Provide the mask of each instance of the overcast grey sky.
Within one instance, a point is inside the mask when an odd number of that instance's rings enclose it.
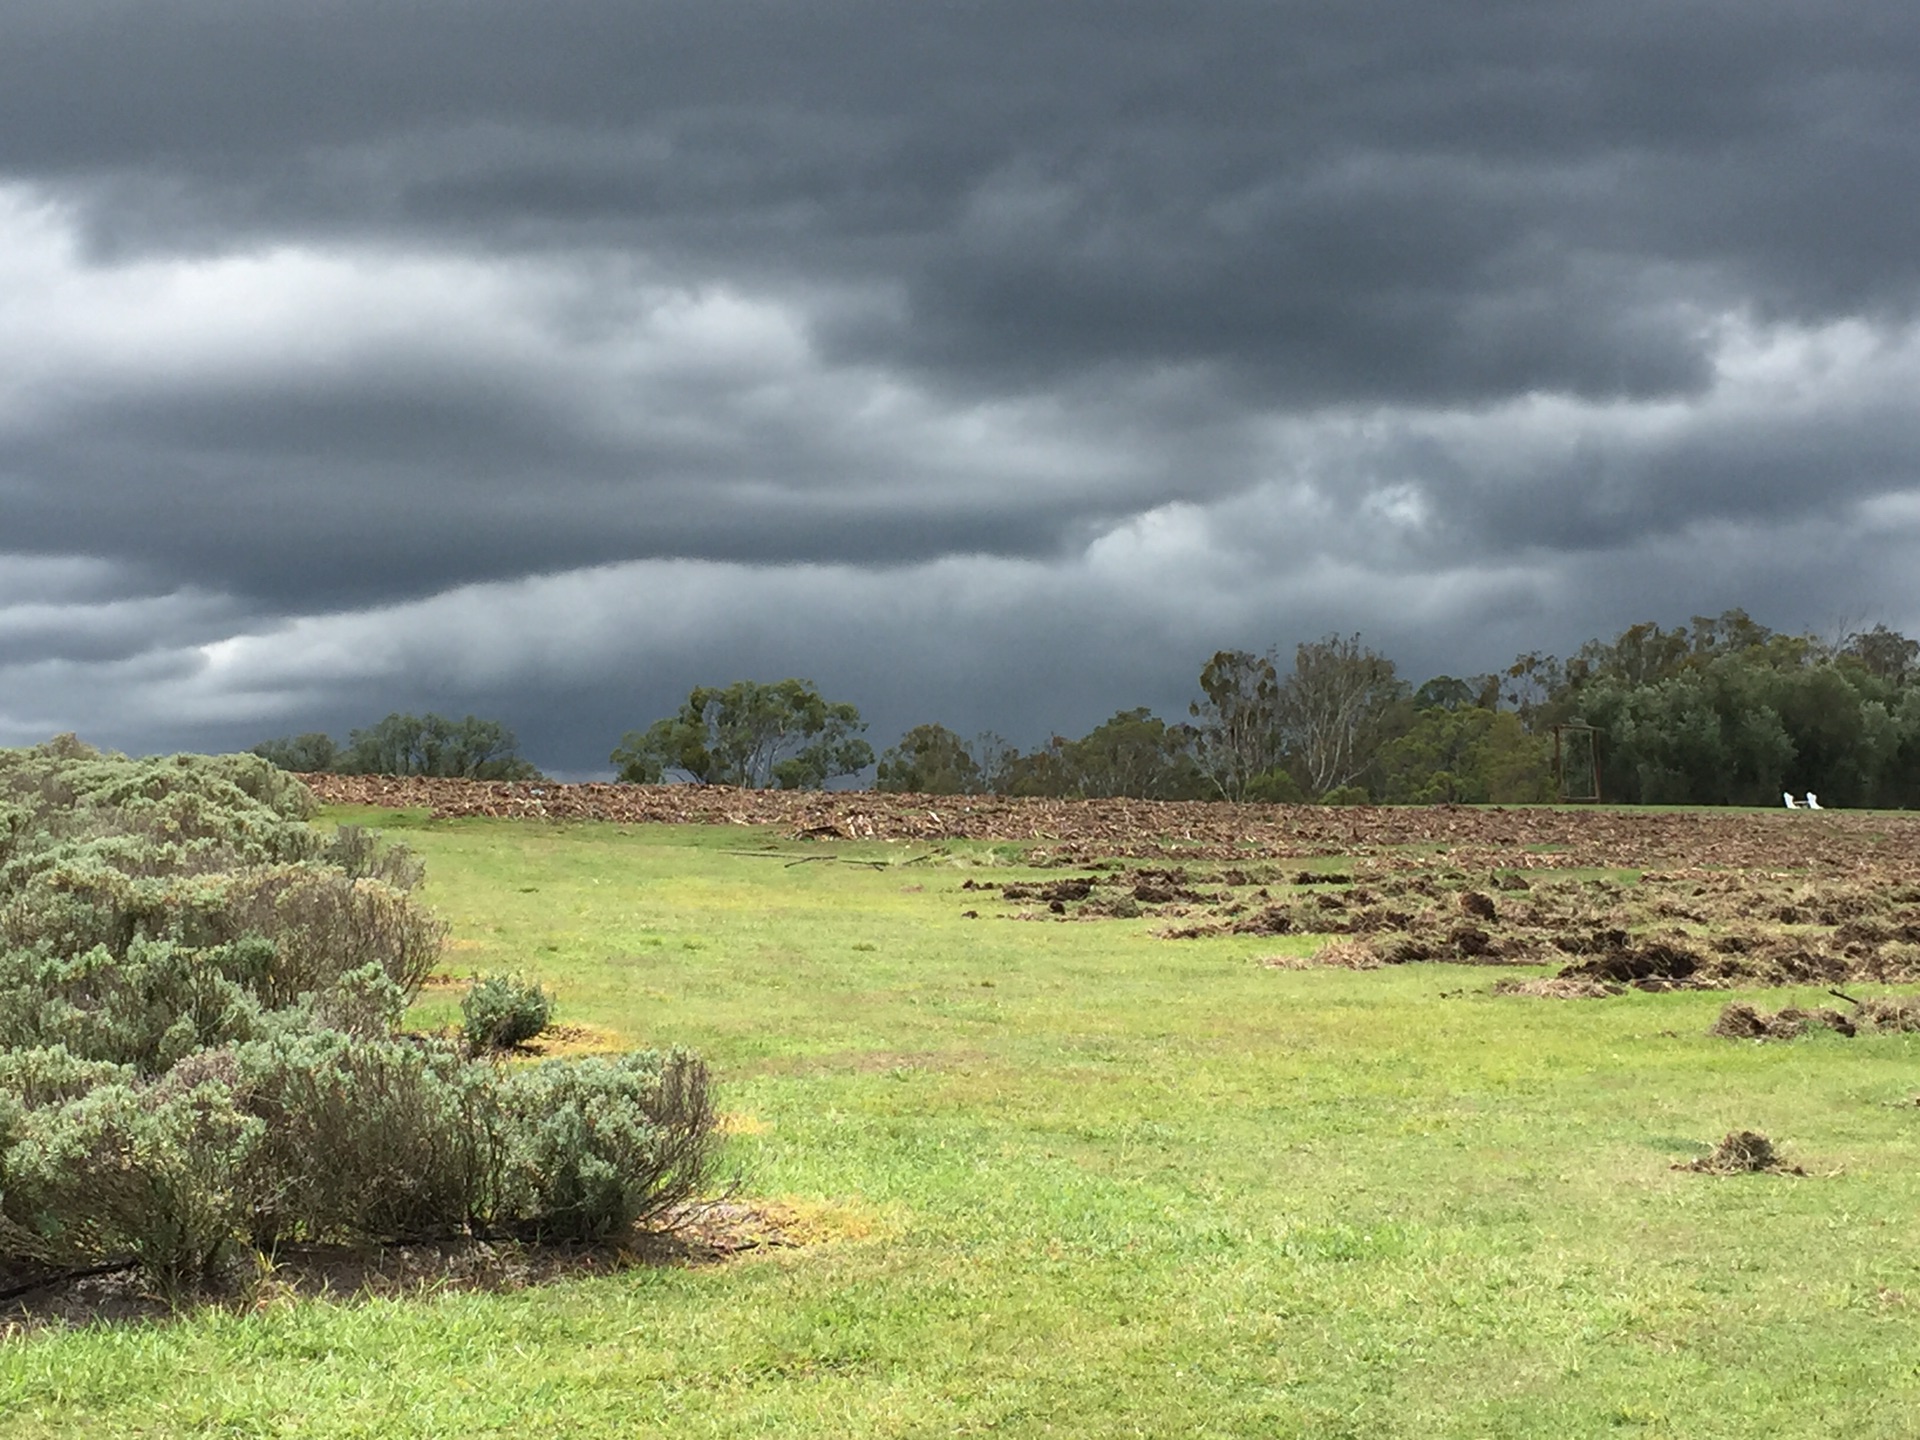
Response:
[[[877,747],[924,719],[1034,742],[1139,703],[1179,712],[1208,653],[1358,630],[1417,679],[1740,604],[1781,629],[1875,620],[1920,630],[1920,6],[1893,1],[1489,0],[902,3],[898,0],[314,0],[0,0],[0,745],[70,729],[121,748],[223,747],[425,707],[507,720],[538,764],[583,773],[696,683],[803,675],[867,711]]]

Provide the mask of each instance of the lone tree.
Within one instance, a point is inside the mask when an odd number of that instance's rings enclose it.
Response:
[[[1393,661],[1361,644],[1359,636],[1342,637],[1337,634],[1297,646],[1294,669],[1283,682],[1279,706],[1282,734],[1309,794],[1318,797],[1354,783],[1366,774],[1388,738],[1407,687],[1396,675]]]
[[[829,779],[856,773],[874,762],[872,747],[859,735],[866,727],[854,705],[825,701],[811,681],[789,678],[773,685],[744,680],[725,687],[696,687],[674,717],[662,719],[643,732],[628,732],[610,757],[624,783],[658,783],[672,773],[697,783],[754,788],[809,789],[823,787]]]
[[[878,764],[874,789],[885,792],[943,795],[979,793],[985,786],[981,766],[960,735],[938,723],[915,726],[881,756]]]
[[[1281,761],[1279,710],[1281,688],[1272,655],[1258,656],[1244,650],[1218,651],[1203,668],[1199,682],[1205,698],[1188,706],[1195,723],[1193,749],[1197,767],[1223,799],[1236,802],[1245,799],[1256,778],[1274,769]]]

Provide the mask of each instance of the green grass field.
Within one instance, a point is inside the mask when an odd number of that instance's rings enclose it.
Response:
[[[0,1345],[0,1434],[11,1436],[1763,1436],[1920,1435],[1920,1041],[1900,1035],[1756,1045],[1706,1037],[1724,996],[1676,993],[1574,1003],[1488,996],[1489,970],[1419,965],[1364,973],[1265,969],[1259,957],[1315,948],[1303,939],[1156,940],[1149,922],[1017,923],[962,881],[1026,876],[1007,846],[907,864],[924,846],[796,845],[742,827],[684,831],[397,818],[430,866],[426,897],[454,923],[447,970],[524,970],[557,988],[564,1022],[612,1031],[625,1044],[694,1046],[716,1067],[744,1196],[792,1205],[812,1243],[702,1268],[641,1268],[509,1294],[204,1310],[164,1324],[38,1335]],[[1810,1175],[1711,1178],[1671,1168],[1738,1127],[1765,1130]],[[893,862],[881,868],[738,854],[765,849]],[[451,991],[420,1007],[422,1024],[452,1017]]]

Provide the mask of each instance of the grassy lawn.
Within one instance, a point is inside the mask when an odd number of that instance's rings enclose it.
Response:
[[[420,822],[395,816],[429,864],[428,899],[454,922],[449,970],[524,970],[558,989],[563,1019],[626,1044],[697,1047],[721,1075],[744,1194],[791,1205],[811,1243],[700,1269],[641,1269],[516,1293],[202,1312],[168,1324],[41,1336],[0,1346],[0,1435],[494,1436],[1912,1436],[1920,1425],[1920,1041],[1899,1035],[1752,1045],[1704,1035],[1725,997],[1687,992],[1574,1003],[1488,996],[1489,970],[1422,965],[1362,973],[1265,969],[1258,957],[1315,948],[1303,938],[1156,940],[1150,921],[1018,923],[966,878],[1028,878],[1007,847],[975,846],[916,865],[926,846],[799,845],[750,830]],[[1732,1128],[1764,1129],[1810,1175],[1710,1178],[1671,1169]],[[418,1018],[444,1022],[454,1003],[439,991]],[[1768,1007],[1815,997],[1769,991]]]

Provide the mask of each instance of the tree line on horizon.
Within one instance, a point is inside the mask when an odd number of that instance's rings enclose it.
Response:
[[[609,757],[621,781],[815,789],[871,771],[874,790],[902,793],[1334,803],[1538,803],[1570,798],[1657,804],[1778,804],[1783,791],[1819,793],[1827,805],[1908,808],[1920,803],[1920,642],[1880,624],[1837,640],[1773,631],[1737,609],[1667,629],[1648,621],[1583,645],[1568,658],[1529,651],[1501,672],[1410,682],[1356,634],[1298,643],[1292,653],[1220,650],[1203,665],[1186,718],[1171,723],[1144,706],[1120,711],[1078,739],[1057,735],[1026,753],[990,732],[968,739],[936,721],[916,725],[876,757],[857,708],[800,679],[696,687],[676,712],[624,737]],[[536,779],[507,728],[490,721],[395,714],[338,745],[325,735],[292,736],[256,747],[256,753],[292,771]]]

